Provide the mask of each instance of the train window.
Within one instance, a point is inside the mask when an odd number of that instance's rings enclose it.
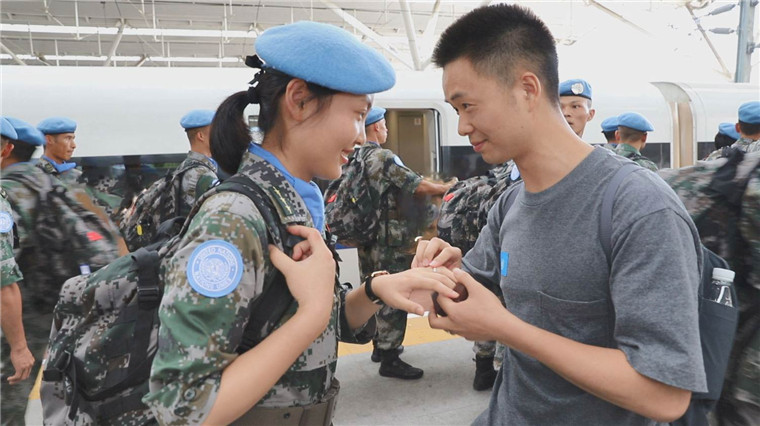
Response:
[[[671,149],[670,151],[671,144],[667,143],[647,143],[641,151],[642,155],[648,158],[656,164],[659,169],[666,168],[670,168],[672,163],[671,160]]]
[[[698,142],[697,147],[698,151],[697,158],[699,160],[703,160],[711,153],[715,150],[715,141],[709,141],[707,142]]]
[[[87,184],[99,190],[122,198],[122,207],[127,207],[135,196],[170,171],[176,168],[184,159],[186,154],[143,155],[87,157],[76,157],[72,159],[81,166],[83,173],[83,178]]]

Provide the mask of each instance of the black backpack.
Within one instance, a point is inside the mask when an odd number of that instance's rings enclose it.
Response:
[[[277,216],[271,213],[277,209],[262,188],[245,176],[236,175],[211,190],[195,205],[178,235],[172,230],[182,218],[173,219],[162,224],[158,233],[159,241],[120,258],[93,274],[75,277],[65,283],[56,307],[40,393],[43,405],[45,424],[73,424],[86,423],[119,425],[125,422],[147,423],[153,420],[150,410],[140,401],[147,392],[151,365],[156,352],[159,325],[158,310],[164,289],[159,274],[162,261],[173,254],[179,242],[205,199],[221,191],[231,191],[243,194],[252,200],[266,222],[267,235],[260,235],[262,248],[271,242],[290,254],[299,239],[288,232]],[[253,302],[250,318],[237,351],[242,353],[253,347],[269,334],[293,300],[281,273],[277,271],[265,284],[262,295]],[[264,305],[268,309],[255,309]]]

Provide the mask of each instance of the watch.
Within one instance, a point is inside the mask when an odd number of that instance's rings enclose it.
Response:
[[[389,275],[389,272],[385,270],[379,270],[381,271],[376,271],[370,274],[365,281],[364,285],[365,293],[370,301],[378,306],[384,302],[372,291],[371,282],[375,277],[385,275]]]

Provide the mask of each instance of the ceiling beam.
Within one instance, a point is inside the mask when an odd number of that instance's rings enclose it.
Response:
[[[0,41],[0,49],[11,57],[13,61],[20,65],[25,66],[27,65],[24,61],[20,59],[17,55],[2,43]]]
[[[416,36],[416,32],[410,8],[407,0],[400,0],[401,9],[409,45],[409,49],[413,60],[414,70],[418,71],[422,69],[421,66],[417,44]]]
[[[414,66],[405,58],[400,55],[395,48],[388,43],[383,37],[375,32],[360,21],[330,1],[328,0],[320,0],[320,1],[348,24],[367,37],[376,43],[385,50],[410,69],[414,69]]]
[[[124,20],[120,24],[118,32],[113,42],[106,59],[103,64],[104,67],[110,66],[112,62],[112,59],[122,39],[125,25]]]
[[[256,31],[218,30],[211,30],[144,28],[131,28],[125,27],[122,31],[125,36],[184,37],[199,37],[218,38],[221,36],[227,38],[256,38]],[[0,32],[15,32],[49,34],[88,35],[117,35],[119,31],[119,27],[103,27],[81,26],[80,27],[70,26],[14,24],[0,23]]]

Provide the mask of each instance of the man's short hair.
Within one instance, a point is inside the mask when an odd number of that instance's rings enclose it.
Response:
[[[15,147],[9,156],[21,162],[29,161],[32,157],[34,153],[37,148],[37,146],[18,140],[11,140],[11,142]]]
[[[741,133],[745,135],[754,135],[760,133],[760,123],[753,123],[755,124],[738,121]]]
[[[513,83],[514,73],[518,67],[523,67],[537,75],[548,99],[558,104],[559,98],[558,58],[554,38],[546,25],[530,10],[520,6],[499,4],[475,9],[457,20],[443,32],[435,48],[432,59],[435,64],[442,68],[446,65],[460,58],[467,58],[478,73],[500,79],[508,85]]]
[[[718,132],[714,138],[715,149],[720,149],[724,147],[731,146],[737,140],[722,133]]]
[[[198,133],[204,128],[202,127],[197,127],[195,128],[187,129],[186,132],[187,137],[190,143],[191,142],[192,143],[197,133]]]
[[[618,129],[620,137],[620,142],[637,142],[641,140],[646,134],[646,132],[639,131],[629,127],[623,126],[619,126]]]
[[[613,131],[602,132],[608,143],[609,142],[616,142],[616,138],[615,135],[616,131],[615,130],[611,130]]]

